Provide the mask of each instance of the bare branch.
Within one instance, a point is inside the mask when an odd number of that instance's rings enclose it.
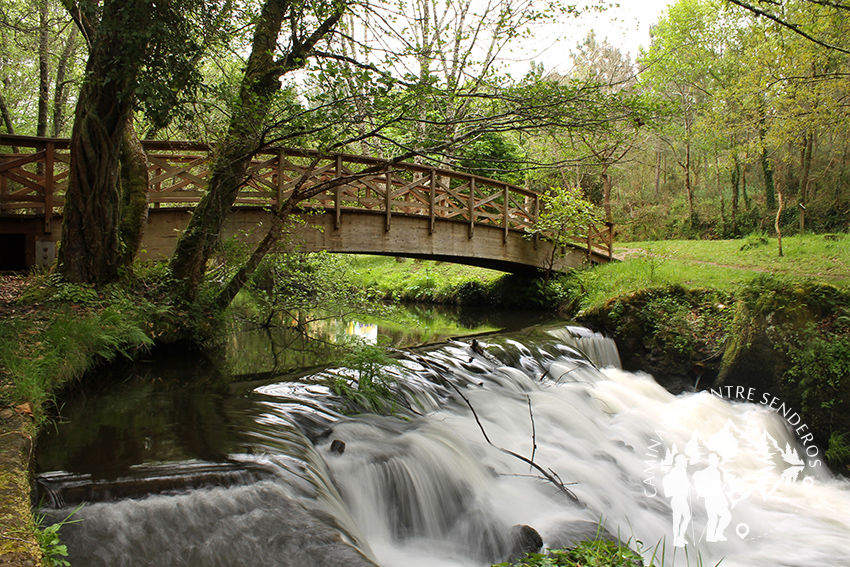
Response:
[[[447,379],[444,381],[457,393],[470,409],[477,424],[483,436],[489,445],[502,452],[518,459],[528,464],[542,474],[544,478],[554,485],[566,496],[575,503],[583,506],[583,504],[573,492],[566,487],[566,486],[551,469],[547,471],[531,459],[510,450],[495,445],[490,439],[474,408],[469,400],[454,383]],[[431,364],[424,358],[412,352],[408,351],[415,359],[426,366],[431,367]]]

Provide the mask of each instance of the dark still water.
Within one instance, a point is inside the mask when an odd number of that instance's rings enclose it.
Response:
[[[483,567],[516,555],[519,527],[533,526],[547,546],[559,547],[596,534],[599,523],[660,565],[795,566],[850,565],[850,488],[823,468],[796,464],[791,457],[799,447],[793,433],[775,413],[753,404],[732,403],[707,393],[671,395],[648,376],[622,372],[614,342],[583,329],[559,323],[456,339],[398,355],[400,364],[384,370],[394,378],[395,414],[343,416],[341,400],[326,386],[334,376],[353,376],[349,370],[329,364],[294,376],[275,373],[263,364],[232,361],[251,352],[228,346],[225,366],[189,356],[107,369],[109,379],[96,380],[64,401],[63,422],[39,441],[39,481],[43,512],[59,520],[83,503],[76,515],[83,521],[61,528],[74,566],[285,566]],[[710,508],[703,505],[705,471],[718,463],[731,521],[718,539]],[[662,486],[675,467],[685,483],[679,485],[691,517],[682,530],[682,547],[673,538],[674,501]],[[370,338],[363,322],[344,322],[341,327]],[[554,475],[566,484],[561,491],[551,480]]]

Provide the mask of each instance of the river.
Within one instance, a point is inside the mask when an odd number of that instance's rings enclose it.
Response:
[[[844,566],[850,564],[850,488],[813,457],[785,417],[763,404],[730,400],[708,392],[670,395],[649,376],[623,372],[613,341],[565,323],[541,324],[492,333],[489,328],[506,322],[478,318],[470,330],[477,338],[428,336],[438,344],[411,350],[398,343],[398,365],[385,369],[395,380],[396,406],[393,416],[343,415],[341,401],[326,385],[333,376],[347,371],[330,365],[294,375],[277,373],[274,356],[259,363],[232,360],[251,355],[233,341],[227,374],[203,357],[183,355],[105,369],[108,373],[65,399],[64,420],[39,440],[40,511],[59,520],[84,503],[61,532],[74,566],[287,566],[478,567],[504,560],[516,553],[522,526],[531,526],[553,549],[604,532],[641,552],[647,565]],[[367,335],[374,333],[346,322],[343,327]]]

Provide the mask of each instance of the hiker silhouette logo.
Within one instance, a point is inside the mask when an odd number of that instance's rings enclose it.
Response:
[[[780,443],[766,429],[757,435],[749,434],[736,426],[732,420],[727,420],[720,430],[707,432],[695,431],[685,443],[670,442],[666,433],[658,432],[649,447],[646,460],[650,467],[646,469],[651,475],[644,479],[645,496],[664,499],[670,505],[673,541],[674,546],[683,547],[701,542],[713,543],[727,541],[731,536],[746,540],[764,535],[752,533],[746,512],[738,513],[742,508],[741,503],[754,498],[766,501],[774,497],[784,484],[799,483],[809,487],[815,479],[806,473],[807,465],[799,449],[789,443]],[[818,461],[809,464],[810,468],[819,465]]]

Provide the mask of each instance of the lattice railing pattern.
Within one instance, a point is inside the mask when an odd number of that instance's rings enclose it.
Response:
[[[534,225],[539,212],[539,194],[527,189],[488,178],[411,163],[392,164],[372,157],[341,154],[322,154],[308,150],[287,148],[266,148],[253,157],[234,206],[275,206],[289,197],[294,187],[307,175],[303,187],[308,188],[337,178],[346,178],[345,182],[302,203],[304,207],[321,208],[336,215],[337,227],[344,210],[363,209],[384,215],[389,230],[393,214],[429,217],[432,232],[437,218],[468,223],[471,238],[477,225],[490,225],[504,228],[506,238],[509,230],[525,231]],[[11,152],[0,154],[0,213],[41,215],[49,232],[53,215],[61,211],[68,182],[70,157],[68,140],[0,135],[0,149],[9,148]],[[186,142],[144,141],[149,164],[149,203],[153,208],[194,206],[204,196],[210,175],[211,151],[207,145]],[[578,245],[612,255],[612,226],[601,228],[589,227],[586,237],[578,237]]]

